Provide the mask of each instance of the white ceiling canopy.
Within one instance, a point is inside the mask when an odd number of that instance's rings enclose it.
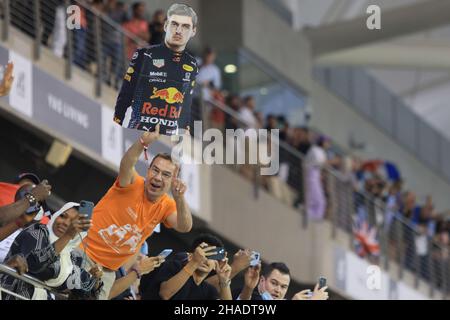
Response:
[[[276,0],[291,11],[293,18],[293,28],[309,35],[312,43],[316,65],[342,65],[363,67],[390,90],[402,98],[418,114],[450,139],[450,1],[442,0]],[[368,18],[367,7],[372,4],[379,5],[381,9],[381,25],[388,25],[384,31],[385,36],[378,35],[374,36],[359,26]]]

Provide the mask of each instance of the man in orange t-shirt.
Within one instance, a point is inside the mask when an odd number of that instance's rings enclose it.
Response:
[[[154,157],[148,169],[145,179],[136,173],[135,166],[143,150],[159,138],[159,124],[153,132],[145,132],[127,151],[121,161],[119,175],[114,184],[94,208],[91,227],[88,234],[80,248],[86,250],[88,262],[92,265],[102,266],[103,272],[103,288],[99,299],[108,299],[111,291],[117,291],[115,280],[115,271],[135,257],[144,241],[151,235],[156,225],[162,223],[168,227],[184,233],[190,231],[192,227],[192,216],[184,196],[186,185],[177,178],[179,167],[172,160],[169,154],[159,154]],[[170,188],[172,192],[173,200],[166,194]],[[140,275],[140,270],[133,270],[139,279]],[[154,264],[159,264],[157,259]]]

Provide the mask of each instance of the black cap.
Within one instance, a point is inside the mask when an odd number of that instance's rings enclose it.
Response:
[[[36,174],[32,173],[20,173],[15,180],[16,183],[18,183],[22,180],[23,180],[27,179],[32,181],[33,183],[37,185],[40,184],[41,180],[40,179]]]

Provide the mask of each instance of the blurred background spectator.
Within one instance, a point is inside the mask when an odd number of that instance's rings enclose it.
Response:
[[[203,89],[202,91],[204,100],[210,100],[214,91],[222,89],[222,82],[220,69],[218,67],[215,63],[216,55],[215,51],[211,48],[208,47],[204,49],[201,61],[199,72],[197,76],[197,82]]]
[[[163,42],[165,32],[164,29],[164,25],[166,18],[165,13],[163,10],[159,9],[154,12],[152,21],[149,24],[150,41],[150,45],[154,45],[159,44]]]
[[[105,22],[102,29],[103,33],[102,48],[103,46],[104,75],[104,79],[106,83],[115,87],[116,89],[120,87],[124,71],[124,65],[126,62],[123,55],[124,50],[122,33],[117,29],[116,25],[111,25]],[[113,21],[118,25],[122,25],[128,21],[127,8],[124,3],[116,0],[108,0],[104,8],[104,13]]]
[[[147,21],[145,17],[146,6],[144,2],[136,2],[131,6],[132,13],[131,19],[122,25],[124,29],[142,40],[147,43],[148,43],[150,39],[149,26]],[[127,38],[126,45],[127,56],[130,61],[131,57],[138,47],[134,40]]]
[[[328,139],[324,137],[320,137],[316,143],[309,149],[305,159],[306,179],[306,208],[308,217],[313,220],[320,220],[324,217],[326,206],[326,200],[324,192],[325,188],[322,182],[322,170],[327,162],[327,157],[326,150],[329,145]]]

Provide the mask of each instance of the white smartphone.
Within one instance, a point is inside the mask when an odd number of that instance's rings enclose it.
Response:
[[[167,249],[163,250],[160,254],[159,252],[158,256],[161,256],[165,258],[170,255],[173,251],[172,249]]]
[[[252,261],[251,259],[250,266],[253,267],[254,267],[260,263],[260,253],[256,252],[257,251],[252,251],[252,256],[251,254]]]

